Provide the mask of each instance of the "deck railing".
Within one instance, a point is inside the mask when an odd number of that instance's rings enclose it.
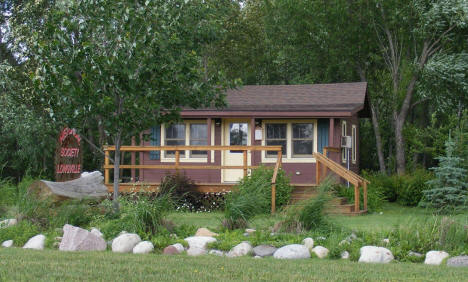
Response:
[[[278,171],[282,164],[282,146],[221,146],[215,145],[213,146],[121,146],[120,151],[123,152],[130,152],[134,153],[138,152],[161,151],[175,151],[175,156],[173,164],[155,164],[157,165],[141,164],[138,165],[134,164],[129,165],[125,164],[120,165],[120,169],[173,169],[220,169],[242,169],[244,177],[248,175],[248,170],[259,166],[248,165],[248,151],[272,151],[277,152],[277,159],[274,168],[273,176],[271,182],[271,213],[273,214],[276,209],[275,196],[276,198],[276,183]],[[221,165],[209,164],[209,156],[207,156],[207,164],[199,165],[192,165],[180,164],[180,151],[225,151],[229,150],[238,151],[242,151],[243,155],[243,165]],[[110,170],[114,168],[114,166],[110,164],[110,152],[115,151],[115,146],[104,146],[105,158],[104,167],[104,180],[106,185],[110,185]]]
[[[354,187],[355,198],[354,199],[354,212],[367,212],[367,186],[370,182],[357,174],[349,170],[332,160],[327,157],[327,152],[330,151],[335,152],[339,152],[339,148],[326,147],[328,148],[324,148],[324,154],[319,153],[317,152],[313,154],[316,159],[316,182],[319,186],[321,179],[327,175],[329,169],[333,172],[351,183]],[[363,187],[363,211],[360,210],[360,187]]]

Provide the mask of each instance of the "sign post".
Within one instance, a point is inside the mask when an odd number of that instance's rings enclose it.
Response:
[[[58,140],[58,143],[56,151],[55,164],[55,171],[56,181],[60,182],[72,180],[80,177],[81,172],[82,168],[82,161],[81,138],[76,132],[76,130],[66,127],[61,130]]]

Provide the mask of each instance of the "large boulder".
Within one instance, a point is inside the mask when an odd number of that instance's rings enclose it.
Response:
[[[360,249],[360,255],[359,262],[370,263],[387,263],[391,262],[394,258],[394,257],[391,251],[387,249],[382,247],[370,246],[365,246]]]
[[[23,247],[24,249],[28,249],[43,250],[44,248],[46,238],[43,234],[39,234],[29,239]]]
[[[269,245],[260,245],[253,248],[253,252],[254,256],[258,256],[262,257],[271,256],[277,251],[277,248],[273,246]]]
[[[306,246],[298,244],[290,244],[292,245],[287,245],[280,248],[273,254],[273,257],[277,259],[299,259],[310,258],[310,254],[309,250]]]
[[[133,248],[133,253],[136,254],[146,254],[152,252],[154,249],[152,242],[148,241],[143,241],[139,243]]]
[[[443,251],[430,251],[426,253],[424,264],[433,265],[440,265],[444,259],[448,258],[449,256],[449,254],[447,252]]]
[[[168,245],[170,246],[165,247],[163,251],[163,254],[166,255],[173,255],[178,254],[180,253],[177,248],[172,245]]]
[[[312,251],[318,258],[322,259],[328,256],[329,250],[326,248],[322,246],[317,246],[313,248]]]
[[[218,235],[218,234],[213,232],[206,228],[199,228],[196,232],[194,236],[202,236],[213,237]]]
[[[15,219],[8,219],[0,221],[0,228],[4,228],[15,225],[17,224],[17,220]]]
[[[250,243],[248,242],[242,242],[231,249],[227,255],[229,257],[238,257],[247,255],[252,252],[252,248],[253,249]]]
[[[84,229],[67,224],[63,228],[63,236],[60,243],[59,248],[60,251],[102,251],[106,250],[107,246],[106,242],[103,238],[92,233]]]
[[[8,248],[13,246],[13,240],[6,240],[8,241],[4,241],[1,245],[3,247]]]
[[[97,171],[94,171],[74,180],[61,182],[56,182],[41,180],[33,183],[29,188],[30,191],[35,193],[39,198],[46,198],[56,202],[68,199],[83,199],[87,198],[102,199],[106,197],[108,193],[107,187],[104,184],[104,178],[101,172]]]
[[[132,252],[134,247],[139,243],[141,242],[141,238],[137,234],[131,233],[124,233],[115,238],[112,242],[112,250],[113,252],[124,253],[128,253]]]
[[[214,249],[212,250],[210,250],[208,254],[218,256],[224,256],[225,254],[223,251]]]
[[[202,255],[207,253],[207,251],[206,247],[208,243],[216,242],[217,241],[215,238],[206,236],[193,236],[183,239],[187,242],[189,246],[187,253],[190,256],[195,256]]]
[[[100,230],[96,228],[92,227],[90,231],[91,233],[103,238],[104,236],[102,232],[100,232]]]
[[[302,244],[306,246],[309,250],[313,250],[312,249],[314,246],[314,240],[312,238],[308,237],[309,238],[305,238],[302,242]]]
[[[464,256],[458,256],[450,258],[447,261],[447,266],[458,267],[468,267],[468,256],[466,255],[462,255]]]

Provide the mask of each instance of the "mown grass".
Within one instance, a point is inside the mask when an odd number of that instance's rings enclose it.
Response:
[[[287,261],[270,258],[262,259],[255,259],[251,257],[233,258],[223,258],[211,256],[195,257],[189,257],[185,255],[169,256],[151,254],[147,255],[117,254],[109,252],[81,252],[73,253],[50,250],[36,251],[12,248],[0,250],[0,280],[9,281],[56,281],[167,281],[223,281],[227,280],[246,281],[252,280],[259,281],[315,281],[319,280],[348,281],[400,281],[404,280],[425,281],[465,281],[468,276],[468,268],[451,268],[444,266],[429,266],[411,263],[392,263],[387,265],[367,264],[337,260],[326,260],[312,259]]]

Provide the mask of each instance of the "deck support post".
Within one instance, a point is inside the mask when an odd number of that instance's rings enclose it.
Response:
[[[367,182],[364,181],[363,184],[363,208],[366,212],[367,210]]]
[[[109,168],[105,168],[104,171],[104,182],[105,184],[109,184]],[[108,166],[109,164],[109,152],[106,147],[104,148],[105,152],[105,158],[104,162],[105,166]]]
[[[359,202],[360,202],[360,198],[359,183],[353,183],[355,192],[355,196],[354,211],[356,213],[360,211],[360,207]]]
[[[243,176],[246,177],[247,177],[248,171],[248,165],[247,154],[247,150],[243,150]]]
[[[136,152],[131,152],[131,165],[135,165],[136,163]],[[136,181],[136,172],[134,168],[132,168],[131,171],[131,181],[134,182]],[[137,145],[136,144],[135,136],[132,136],[131,141],[131,145],[133,146]]]
[[[176,150],[175,155],[175,168],[178,172],[180,161],[180,151],[178,150]]]

